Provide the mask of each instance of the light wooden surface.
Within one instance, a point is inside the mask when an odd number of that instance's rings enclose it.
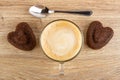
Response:
[[[120,0],[0,0],[0,80],[120,80]],[[90,22],[97,20],[101,21],[104,25],[105,26],[109,26],[113,28],[114,32],[114,36],[110,42],[103,48],[99,50],[94,50],[89,48],[85,43],[83,48],[80,54],[73,60],[65,63],[64,66],[65,72],[65,76],[62,77],[58,75],[58,63],[51,60],[46,57],[41,50],[39,44],[39,35],[42,28],[49,22],[57,19],[67,19],[72,21],[79,25],[85,36],[86,31]],[[13,31],[18,23],[23,21],[29,23],[33,30],[36,36],[37,42],[38,43],[34,50],[30,51],[24,51],[17,49],[7,42],[7,41],[6,37],[8,32]],[[63,14],[53,14],[48,16],[48,17],[41,19],[36,18],[32,16],[28,13],[28,9],[31,5],[35,5],[37,4],[41,4],[47,6],[52,9],[69,10],[93,10],[94,14],[90,17],[81,16],[77,15]]]

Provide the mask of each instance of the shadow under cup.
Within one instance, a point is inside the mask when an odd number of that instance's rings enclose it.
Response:
[[[53,60],[58,62],[63,63],[67,61],[69,61],[75,58],[80,52],[83,45],[83,36],[82,32],[78,26],[74,23],[71,21],[63,19],[57,19],[59,20],[55,20],[47,24],[45,28],[42,31],[40,37],[40,45],[43,51],[47,57]],[[66,52],[66,54],[62,54],[62,52]],[[57,52],[58,50],[58,55],[56,54]],[[58,48],[55,47],[59,46],[58,47]],[[56,48],[56,50],[53,49]],[[55,36],[50,36],[53,35]],[[50,42],[52,43],[49,43]],[[55,44],[56,43],[58,44]],[[50,46],[51,45],[53,46]]]

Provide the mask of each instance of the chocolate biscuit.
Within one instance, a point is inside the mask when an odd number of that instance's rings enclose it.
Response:
[[[29,25],[25,22],[23,22],[19,23],[16,27],[16,30],[13,32],[8,33],[8,34],[7,38],[9,43],[10,43],[17,48],[21,49],[22,50],[28,51],[33,49],[35,47],[36,43],[35,35],[34,34],[32,30]]]
[[[101,22],[97,21],[93,21],[90,25],[87,32],[87,38],[86,36],[87,40],[87,43],[89,47],[95,49],[99,49],[103,47],[110,41],[113,36],[114,32],[113,32],[112,28],[108,27],[103,27]]]

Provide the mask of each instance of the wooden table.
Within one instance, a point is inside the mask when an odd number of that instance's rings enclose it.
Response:
[[[120,0],[0,0],[0,80],[120,80]],[[39,37],[41,29],[48,23],[52,21],[58,19],[67,19],[72,21],[76,23],[80,27],[84,34],[84,36],[86,35],[86,31],[88,27],[89,23],[90,23],[95,20],[98,20],[102,22],[104,26],[110,26],[114,31],[114,36],[110,42],[103,48],[99,50],[94,50],[88,47],[85,42],[84,46],[82,50],[78,56],[73,60],[65,63],[64,66],[65,72],[65,76],[60,77],[62,76],[57,75],[59,71],[58,64],[58,63],[51,60],[46,57],[41,50],[39,44]],[[35,34],[37,41],[37,46],[31,51],[24,51],[17,49],[13,46],[9,44],[6,38],[8,33],[12,31],[16,28],[14,27],[20,22],[28,22],[29,24],[32,28]],[[66,10],[93,10],[94,14],[90,17],[76,15],[64,14],[52,14],[45,18],[39,19],[32,16],[28,13],[28,8],[33,5],[37,5],[35,4],[41,4],[47,6],[51,9]]]

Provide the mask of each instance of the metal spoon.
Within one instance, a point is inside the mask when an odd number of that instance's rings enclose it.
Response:
[[[65,11],[53,10],[49,10],[47,7],[40,5],[36,6],[31,6],[29,9],[29,13],[36,17],[41,18],[45,17],[49,14],[54,13],[65,13],[78,14],[88,16],[92,15],[93,12],[91,11]]]

